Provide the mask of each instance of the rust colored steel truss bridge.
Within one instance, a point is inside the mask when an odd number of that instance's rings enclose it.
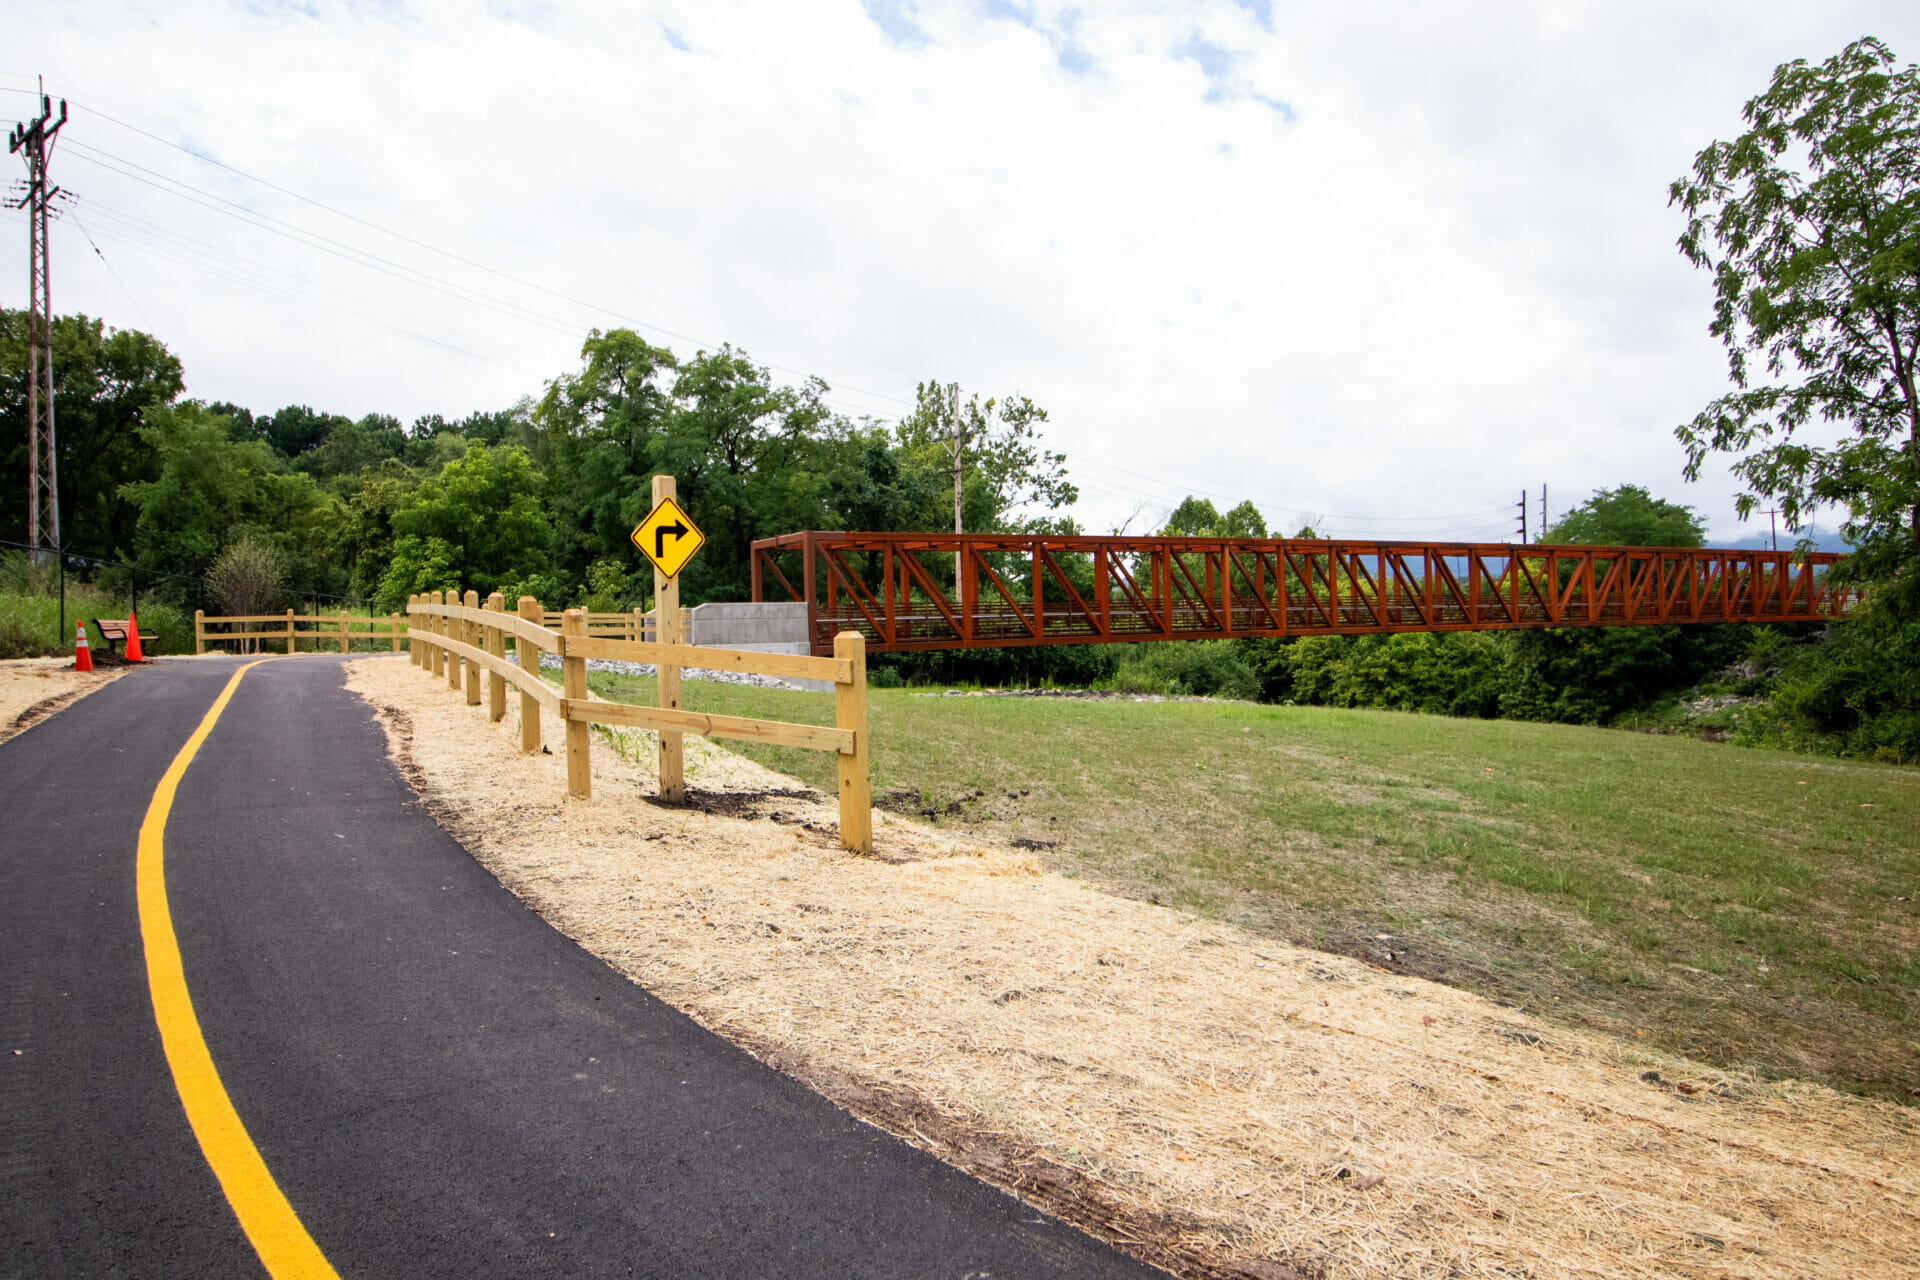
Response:
[[[1753,550],[1373,541],[830,532],[808,531],[752,543],[752,598],[805,602],[812,650],[827,655],[838,631],[860,631],[872,651],[1278,636],[1696,623],[1828,621],[1845,615],[1855,596],[1827,581],[1827,570],[1843,556]]]

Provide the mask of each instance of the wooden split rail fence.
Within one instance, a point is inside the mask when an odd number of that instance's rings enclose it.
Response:
[[[659,640],[655,612],[636,609],[630,612],[616,611],[607,612],[589,611],[584,613],[587,635],[620,638],[637,641]],[[563,615],[562,611],[543,610],[540,621],[543,626],[556,631],[560,628]],[[681,609],[683,635],[691,629],[691,609]]]
[[[513,613],[498,592],[483,600],[471,590],[465,594],[428,592],[410,599],[407,608],[411,661],[464,693],[467,705],[480,705],[484,672],[489,720],[503,720],[509,684],[519,692],[520,751],[528,754],[541,750],[541,711],[554,715],[564,727],[569,795],[591,796],[590,725],[595,723],[656,730],[664,763],[670,753],[677,764],[682,733],[833,751],[837,754],[841,843],[848,850],[870,854],[872,843],[865,638],[852,631],[835,638],[833,657],[768,653],[651,642],[588,633],[589,615],[578,609],[558,614],[559,630],[543,625],[549,616],[534,597],[521,597]],[[831,727],[694,712],[669,705],[651,707],[603,700],[588,692],[586,663],[590,658],[652,664],[664,675],[688,667],[832,682],[835,694],[835,724]],[[539,676],[541,653],[554,653],[560,661],[562,682],[558,692]],[[661,768],[663,797],[674,800],[685,798],[677,769]],[[516,661],[506,659],[506,643],[513,643]],[[672,681],[661,679],[663,698]]]
[[[348,653],[353,643],[369,642],[376,647],[384,641],[391,652],[398,652],[407,632],[407,621],[398,613],[384,616],[350,615],[343,610],[336,614],[299,615],[288,609],[284,614],[261,615],[209,616],[199,609],[195,613],[195,654],[207,653],[209,645],[239,644],[244,651],[251,644],[264,648],[265,643],[284,644],[286,653],[294,654],[297,642],[310,641],[314,653],[337,644],[339,653]]]

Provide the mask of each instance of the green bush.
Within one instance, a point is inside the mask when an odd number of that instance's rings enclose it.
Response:
[[[1103,644],[915,651],[875,655],[870,660],[870,672],[882,666],[892,668],[907,685],[954,685],[975,684],[988,687],[1091,687],[1111,677],[1120,661],[1119,654],[1141,646]]]
[[[1806,732],[1836,736],[1844,753],[1894,763],[1920,763],[1920,598],[1920,591],[1911,580],[1896,579],[1880,586],[1847,622],[1833,626],[1786,655],[1771,699],[1782,717]]]
[[[1487,633],[1406,633],[1361,637],[1317,636],[1290,642],[1250,641],[1249,653],[1259,673],[1265,699],[1308,705],[1379,708],[1485,718],[1496,717],[1507,658],[1506,637]]]
[[[587,569],[587,588],[577,606],[587,611],[604,613],[628,610],[633,607],[636,588],[618,560],[603,559],[595,562]]]
[[[1237,641],[1197,641],[1169,643],[1144,643],[1133,646],[1119,664],[1109,682],[1111,687],[1127,692],[1216,697],[1239,700],[1257,700],[1261,691],[1261,681],[1244,657]]]
[[[124,618],[129,605],[125,594],[105,592],[91,585],[68,582],[66,624],[61,628],[59,595],[27,594],[0,590],[0,659],[70,655],[74,647],[76,622],[96,618]],[[193,653],[193,625],[191,612],[151,598],[142,598],[138,610],[141,629],[160,637],[148,647],[152,654]],[[106,645],[96,629],[88,627],[90,645],[103,649]]]

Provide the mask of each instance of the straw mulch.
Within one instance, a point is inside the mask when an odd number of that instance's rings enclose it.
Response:
[[[513,710],[500,726],[403,660],[349,663],[349,683],[383,713],[397,757],[437,813],[487,867],[562,930],[658,995],[900,1135],[1181,1274],[1258,1276],[1920,1276],[1920,1115],[1809,1085],[1725,1074],[1606,1036],[1549,1025],[1476,996],[1093,890],[1011,851],[967,847],[942,834],[877,814],[877,857],[855,858],[838,850],[831,797],[795,798],[799,784],[689,737],[688,777],[712,812],[656,806],[645,734],[595,736],[593,800],[566,801],[563,754],[518,755]]]
[[[123,674],[125,668],[102,669],[89,674],[73,671],[73,659],[48,657],[0,661],[0,742],[20,732]]]

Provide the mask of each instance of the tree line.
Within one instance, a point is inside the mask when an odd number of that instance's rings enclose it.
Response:
[[[459,419],[338,416],[295,405],[262,415],[232,404],[184,400],[181,364],[156,337],[69,315],[53,324],[63,541],[78,550],[193,579],[278,582],[291,591],[392,607],[413,592],[461,587],[608,609],[642,604],[648,579],[626,536],[648,507],[650,475],[669,472],[712,546],[682,576],[684,601],[746,598],[750,541],[798,529],[1077,531],[1065,513],[1077,497],[1064,463],[1039,437],[1047,413],[1024,396],[961,400],[952,384],[921,383],[912,411],[890,423],[832,413],[820,380],[784,386],[732,346],[683,360],[624,329],[589,334],[576,369],[553,378],[537,398]],[[1053,680],[1328,704],[1662,727],[1694,725],[1674,700],[1746,706],[1728,736],[1920,761],[1920,198],[1920,71],[1869,36],[1820,63],[1787,62],[1744,108],[1745,132],[1707,146],[1667,194],[1685,218],[1679,250],[1714,281],[1711,333],[1725,346],[1732,389],[1676,429],[1692,479],[1713,454],[1731,455],[1742,515],[1774,503],[1792,526],[1817,507],[1844,509],[1854,557],[1839,573],[1866,594],[1852,620],[1831,628],[1664,627],[1000,650],[907,655],[875,663],[876,678]],[[1700,523],[1690,510],[1627,484],[1598,491],[1545,536],[1569,542],[1700,545]],[[10,478],[26,474],[26,316],[0,309],[0,451]],[[1170,515],[1165,533],[1264,536],[1268,527],[1250,501],[1225,511],[1191,497]],[[0,539],[24,538],[24,484],[0,483]]]
[[[969,530],[1072,529],[1060,512],[1078,498],[1061,458],[1039,440],[1046,412],[1023,397],[961,399],[952,385],[922,384],[914,408],[895,423],[851,418],[828,409],[821,380],[785,387],[731,346],[683,360],[622,328],[588,335],[578,368],[551,379],[540,396],[497,411],[402,421],[377,412],[356,419],[299,405],[261,414],[231,403],[182,399],[184,370],[159,338],[74,314],[53,323],[63,544],[93,555],[132,561],[148,572],[203,578],[234,548],[274,566],[286,592],[391,608],[416,591],[471,588],[610,609],[643,605],[652,581],[627,535],[650,507],[650,476],[675,474],[682,503],[707,535],[708,548],[682,575],[682,601],[746,598],[751,541],[805,528],[898,530],[944,527],[955,518],[954,419],[964,433],[957,512]],[[25,475],[26,313],[0,310],[0,443],[9,475]],[[24,485],[0,485],[0,538],[25,538]]]

